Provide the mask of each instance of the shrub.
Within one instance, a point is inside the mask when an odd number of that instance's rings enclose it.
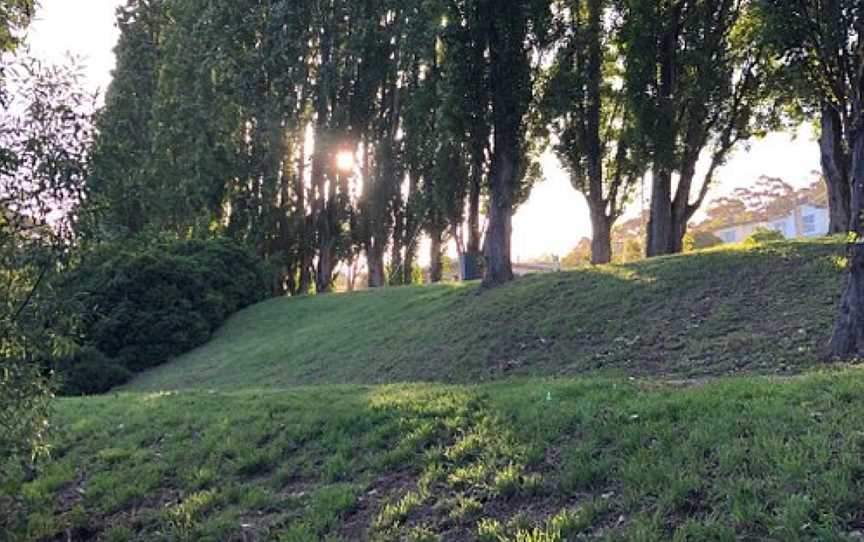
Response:
[[[156,245],[105,245],[85,256],[80,265],[66,276],[61,286],[66,299],[80,316],[77,332],[84,349],[79,355],[60,363],[58,368],[64,383],[63,393],[80,394],[102,392],[128,378],[130,374],[157,365],[205,343],[229,315],[264,298],[267,292],[262,266],[250,252],[228,240],[163,243]]]
[[[697,231],[690,234],[688,233],[684,238],[684,252],[690,252],[710,248],[723,244],[723,240],[710,232],[704,231]]]
[[[768,242],[785,240],[785,236],[780,232],[778,231],[760,227],[755,230],[745,239],[744,243],[751,246]]]
[[[120,364],[117,360],[106,357],[103,353],[91,346],[83,347],[76,355],[65,359],[58,364],[58,369],[62,376],[60,386],[67,394],[88,395],[103,393],[127,381],[132,373]]]

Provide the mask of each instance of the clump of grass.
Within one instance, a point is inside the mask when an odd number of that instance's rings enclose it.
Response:
[[[374,527],[380,530],[384,530],[389,528],[398,527],[406,520],[411,513],[419,508],[424,502],[424,497],[419,492],[411,491],[404,495],[395,502],[386,504],[381,511],[375,521]]]
[[[167,527],[172,536],[178,539],[185,540],[191,539],[196,525],[201,518],[209,511],[215,500],[216,494],[211,491],[199,491],[188,496],[179,503],[168,508],[165,513]]]

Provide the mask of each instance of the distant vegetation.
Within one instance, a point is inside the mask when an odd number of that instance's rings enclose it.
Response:
[[[785,240],[785,236],[779,231],[761,227],[752,232],[743,242],[745,245],[754,246],[764,243],[770,242],[781,241]]]

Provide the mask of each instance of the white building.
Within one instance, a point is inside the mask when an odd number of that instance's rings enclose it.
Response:
[[[807,203],[800,204],[787,216],[765,221],[738,224],[715,230],[713,234],[727,243],[735,243],[743,241],[757,229],[763,228],[780,232],[788,239],[815,237],[826,235],[829,229],[829,213],[827,208],[820,207]]]

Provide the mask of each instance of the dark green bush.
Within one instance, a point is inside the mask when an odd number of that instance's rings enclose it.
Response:
[[[73,395],[89,395],[103,393],[127,381],[132,373],[113,359],[107,357],[101,352],[95,348],[87,346],[83,348],[75,355],[60,362],[58,368],[61,375],[60,385],[66,394]]]
[[[90,352],[81,360],[68,362],[59,369],[65,383],[62,392],[74,394],[91,393],[95,390],[81,384],[95,370],[114,365],[130,374],[165,362],[206,342],[214,331],[231,314],[266,297],[266,282],[261,264],[250,252],[230,241],[213,240],[167,243],[148,245],[103,246],[87,255],[76,269],[68,274],[61,286],[67,300],[80,316],[78,331],[81,344],[100,352],[104,359],[99,359]],[[123,373],[117,370],[99,381],[99,391],[104,391],[104,383],[113,381]]]

